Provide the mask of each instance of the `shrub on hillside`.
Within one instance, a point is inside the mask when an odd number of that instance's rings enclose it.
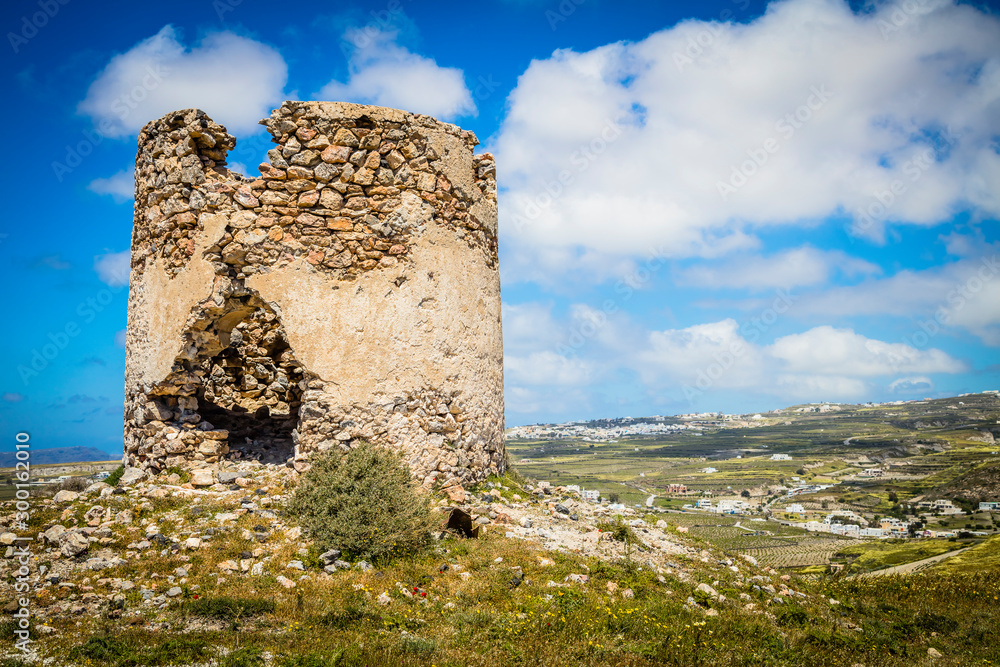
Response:
[[[84,477],[74,476],[61,482],[59,486],[60,490],[67,490],[77,492],[83,492],[91,483],[89,479]]]
[[[113,471],[104,481],[111,486],[117,486],[117,485],[125,470],[124,465],[121,465]]]
[[[346,557],[384,561],[418,552],[429,544],[434,524],[429,499],[418,495],[409,470],[395,452],[363,442],[345,454],[333,450],[313,460],[311,468],[302,476],[289,504],[289,509],[309,532],[321,549],[340,549]]]

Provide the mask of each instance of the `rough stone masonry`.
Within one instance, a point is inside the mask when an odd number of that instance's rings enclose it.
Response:
[[[125,464],[155,472],[175,466],[189,470],[249,459],[307,469],[310,454],[366,440],[399,449],[419,480],[444,486],[475,481],[504,470],[502,352],[495,167],[491,154],[474,155],[475,134],[428,117],[387,108],[328,102],[286,102],[263,121],[277,145],[260,166],[261,178],[245,177],[226,168],[227,153],[237,140],[199,109],[178,110],[146,125],[139,134],[126,351]]]

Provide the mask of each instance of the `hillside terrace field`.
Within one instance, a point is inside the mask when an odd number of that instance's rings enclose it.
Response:
[[[654,493],[656,508],[677,510],[701,497],[737,496],[747,490],[751,504],[765,503],[776,517],[803,520],[782,512],[789,503],[801,504],[819,521],[831,510],[849,510],[868,516],[886,516],[899,511],[899,503],[940,497],[961,499],[974,511],[977,500],[999,500],[1000,444],[989,441],[989,430],[996,427],[1000,404],[997,395],[981,394],[905,404],[869,407],[853,406],[822,413],[796,411],[810,406],[792,406],[779,413],[768,413],[763,426],[685,431],[653,437],[627,437],[614,442],[593,442],[580,438],[508,440],[507,447],[513,467],[526,478],[599,490],[603,497],[615,497],[628,505],[641,504]],[[734,526],[738,519],[697,513],[660,515],[670,523],[692,526],[690,534],[729,553],[748,553],[776,567],[805,567],[827,564],[844,545],[859,542],[825,533],[809,533],[768,521],[766,526],[775,536],[752,536]],[[995,531],[1000,515],[985,513],[956,516],[924,516],[929,529]],[[833,485],[828,489],[787,498],[777,487],[793,487],[800,483]],[[884,467],[885,477],[869,478],[857,476],[864,468]],[[658,496],[670,484],[684,484],[688,494]],[[765,525],[742,517],[743,525],[756,530]],[[772,454],[791,455],[791,460],[771,460]],[[701,472],[706,467],[717,468],[716,473]],[[788,534],[793,543],[780,541]],[[916,551],[901,558],[920,556]]]

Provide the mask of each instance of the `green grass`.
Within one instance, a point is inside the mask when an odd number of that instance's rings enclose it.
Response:
[[[840,549],[837,555],[850,560],[849,572],[865,572],[912,562],[935,556],[968,546],[968,544],[956,541],[927,539],[915,540],[892,540],[871,541]]]
[[[934,572],[954,574],[979,570],[1000,570],[1000,536],[994,536],[962,553],[947,559],[932,567]]]
[[[521,541],[490,537],[480,540],[444,539],[440,554],[392,563],[379,572],[347,572],[299,591],[272,590],[274,607],[243,628],[208,632],[189,631],[167,611],[162,630],[112,628],[103,620],[90,627],[63,626],[56,640],[73,642],[65,649],[73,665],[113,666],[189,664],[215,658],[221,667],[260,667],[264,652],[272,653],[276,667],[318,667],[328,665],[520,665],[648,667],[663,665],[793,666],[870,664],[891,667],[919,664],[933,646],[956,664],[984,664],[1000,662],[1000,629],[995,622],[1000,570],[968,575],[886,577],[882,581],[821,579],[817,584],[795,578],[789,584],[810,596],[795,603],[767,607],[767,595],[739,583],[728,569],[694,559],[679,558],[690,571],[690,581],[657,582],[653,573],[625,563],[601,562],[576,555],[547,553]],[[715,618],[684,605],[698,581],[717,581],[719,589],[736,602],[720,604],[703,595],[701,604],[719,608]],[[569,589],[550,589],[544,583],[581,570],[586,564],[592,581]],[[408,598],[397,591],[396,581],[408,586],[420,582],[428,597]],[[469,580],[439,572],[441,561],[462,564]],[[606,594],[608,581],[633,590],[632,599]],[[521,586],[511,587],[509,565],[520,565],[526,576]],[[387,590],[393,601],[387,608],[376,604],[373,597]],[[744,611],[739,593],[747,591],[758,608]],[[537,558],[542,552],[557,562],[542,568]],[[829,595],[841,604],[833,606],[823,600]],[[773,620],[760,612],[768,608]]]
[[[184,604],[183,610],[192,615],[232,621],[239,619],[274,612],[276,605],[273,599],[222,597],[207,598],[201,597],[197,599],[187,600]]]

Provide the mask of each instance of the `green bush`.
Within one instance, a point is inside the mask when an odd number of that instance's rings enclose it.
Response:
[[[601,532],[609,535],[611,539],[629,544],[636,542],[638,539],[631,527],[627,525],[620,515],[616,515],[609,521],[597,522],[597,528]]]
[[[188,614],[230,621],[242,618],[275,612],[276,603],[270,599],[219,597],[213,598],[199,598],[186,601],[183,608]]]
[[[124,465],[121,465],[113,471],[104,481],[108,484],[113,487],[117,485],[125,470]]]
[[[429,498],[418,495],[409,470],[395,452],[366,443],[362,443],[345,454],[333,450],[315,459],[311,467],[302,477],[289,504],[289,509],[309,531],[318,546],[324,550],[335,548],[341,550],[346,557],[385,561],[419,552],[429,544],[435,520],[432,516]]]

